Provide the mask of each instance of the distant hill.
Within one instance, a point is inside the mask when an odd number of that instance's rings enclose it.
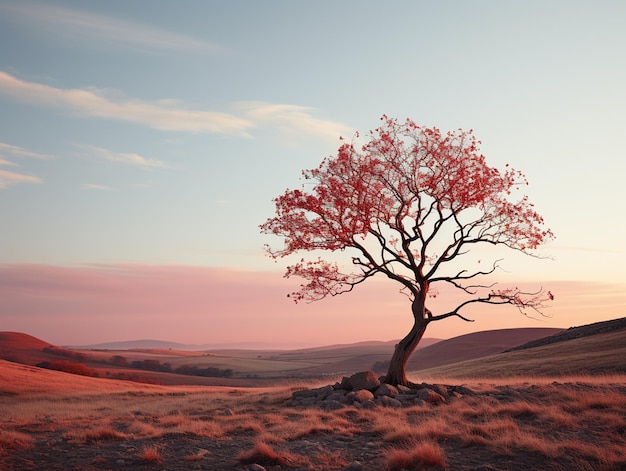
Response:
[[[0,351],[5,350],[16,351],[33,350],[31,349],[39,350],[52,345],[28,334],[17,332],[0,332]]]
[[[122,341],[101,343],[89,345],[71,346],[65,346],[65,348],[80,350],[121,350],[144,349],[158,349],[193,350],[200,350],[201,346],[190,345],[179,343],[159,340],[145,339],[138,340]]]
[[[101,377],[132,378],[139,376],[168,384],[197,384],[252,385],[257,381],[338,376],[373,368],[376,363],[380,372],[385,372],[385,364],[391,357],[395,342],[368,342],[293,350],[243,349],[224,349],[189,351],[184,344],[152,340],[99,344],[101,350],[73,350],[57,347],[27,334],[12,332],[0,332],[0,359],[28,365],[36,365],[42,362],[68,360],[97,370]],[[407,371],[417,377],[431,375],[457,377],[487,376],[498,377],[528,374],[593,374],[607,372],[626,372],[626,318],[567,329],[537,328],[503,329],[479,332],[456,337],[448,340],[424,339],[409,360]],[[188,368],[230,370],[234,374],[228,378],[201,378],[179,374],[174,370],[183,366]],[[169,370],[145,368],[154,364],[162,366],[168,365]]]
[[[166,349],[192,351],[210,351],[233,350],[273,350],[293,350],[298,348],[286,343],[282,344],[273,342],[233,342],[217,344],[188,344],[152,339],[138,339],[140,340],[117,341],[93,344],[64,346],[64,348],[79,350],[124,350],[147,349],[168,350]],[[327,348],[325,347],[309,347],[312,348]]]
[[[562,331],[550,336],[531,341],[513,348],[507,351],[514,351],[528,349],[583,337],[625,329],[626,329],[626,317],[617,319],[590,324],[576,327],[571,327],[566,330]]]
[[[564,329],[550,328],[513,328],[476,332],[452,338],[435,344],[416,351],[410,358],[407,365],[407,371],[421,370],[486,356],[499,353],[530,341],[546,337],[562,331]]]
[[[593,375],[626,374],[626,326],[620,320],[592,324],[566,330],[559,334],[542,339],[533,346],[526,345],[520,349],[511,349],[506,352],[423,370],[414,373],[423,377],[460,378],[498,378],[544,376]],[[611,326],[610,330],[605,328]]]
[[[43,349],[53,347],[53,345],[30,335],[24,333],[14,332],[0,332],[0,359],[3,359],[19,363],[30,364],[35,364],[38,362],[48,360],[51,355],[45,353]]]

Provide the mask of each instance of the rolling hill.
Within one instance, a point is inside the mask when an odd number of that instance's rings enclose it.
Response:
[[[485,331],[467,334],[443,341],[414,352],[407,365],[407,370],[421,370],[500,353],[525,343],[552,335],[562,331],[562,329],[550,328],[516,328]]]
[[[0,359],[33,366],[43,361],[65,358],[82,363],[97,371],[101,377],[117,378],[136,375],[165,384],[245,385],[249,386],[287,378],[318,378],[372,369],[374,364],[388,362],[395,342],[370,342],[286,351],[278,350],[217,350],[209,352],[180,351],[167,349],[75,351],[59,348],[26,334],[13,332],[0,332]],[[565,330],[540,328],[491,330],[469,334],[442,341],[431,339],[430,344],[416,350],[409,361],[407,371],[418,376],[479,377],[497,376],[501,377],[540,374],[544,375],[626,373],[626,319],[608,323],[600,323]],[[146,371],[132,364],[138,361],[170,365],[171,371],[180,367],[228,369],[234,372],[231,378],[205,378],[180,374],[162,370]],[[113,357],[124,358],[124,364],[110,362]]]
[[[553,341],[544,342],[539,346],[516,349],[501,353],[414,372],[421,377],[470,378],[497,378],[550,376],[597,375],[626,374],[626,326],[616,329],[608,330],[596,329],[596,325],[585,326],[587,334],[564,339],[557,334],[558,341],[554,341],[554,336],[547,337]]]
[[[0,332],[0,359],[26,364],[33,365],[39,362],[49,360],[52,355],[48,354],[43,350],[54,346],[46,342],[30,335],[24,333],[14,332]]]

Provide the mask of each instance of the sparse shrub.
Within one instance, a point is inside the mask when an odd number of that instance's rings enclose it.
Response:
[[[110,363],[114,365],[121,366],[125,366],[129,365],[127,359],[123,356],[119,355],[115,355],[111,357]]]
[[[387,462],[389,470],[405,470],[422,469],[426,467],[446,467],[446,461],[444,451],[438,444],[428,441],[414,443],[409,449],[392,449],[388,457]]]
[[[161,364],[160,361],[151,359],[146,359],[144,360],[137,360],[132,362],[131,365],[133,368],[151,371],[162,372],[172,372],[171,364],[165,363]]]
[[[147,462],[162,464],[163,460],[160,451],[158,447],[154,445],[147,445],[142,448],[139,454],[139,457],[142,461]]]
[[[239,453],[238,461],[244,464],[250,464],[255,463],[264,466],[304,466],[310,464],[306,458],[289,452],[276,452],[268,443],[261,441],[257,441],[251,451]]]
[[[382,438],[384,442],[389,443],[403,444],[404,443],[414,442],[420,426],[411,426],[407,424],[403,423],[404,424],[399,424],[395,427],[391,428],[391,427],[384,433]]]
[[[66,360],[55,360],[53,361],[46,361],[38,363],[36,366],[42,368],[65,372],[84,376],[97,377],[99,373],[95,370],[81,363],[77,363]]]
[[[228,378],[232,377],[234,373],[232,369],[221,369],[213,367],[200,368],[194,365],[183,365],[174,369],[175,373],[179,374],[195,376],[210,377],[219,377]]]
[[[89,441],[96,441],[119,440],[126,440],[126,435],[110,426],[104,426],[97,429],[86,433],[86,439]]]
[[[82,362],[88,360],[88,356],[83,353],[52,346],[42,348],[43,352],[54,355],[73,359]]]

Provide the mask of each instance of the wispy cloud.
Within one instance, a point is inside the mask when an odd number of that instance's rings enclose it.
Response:
[[[0,4],[0,12],[16,21],[22,26],[69,40],[78,45],[89,44],[95,41],[102,43],[107,46],[116,45],[149,51],[157,50],[176,51],[200,51],[217,52],[221,50],[216,44],[178,33],[167,31],[137,22],[49,4],[30,2],[16,2],[8,4]]]
[[[42,159],[50,158],[50,155],[32,151],[21,147],[1,142],[0,141],[0,152],[10,154],[14,156],[21,157],[26,157]]]
[[[81,188],[85,190],[89,190],[108,191],[112,191],[113,189],[112,187],[104,185],[98,184],[84,183],[86,184],[81,184]]]
[[[124,96],[119,91],[90,88],[78,89],[63,89],[39,83],[23,80],[0,70],[0,93],[15,101],[32,105],[59,109],[75,115],[129,122],[167,131],[178,131],[196,133],[213,133],[250,138],[250,131],[256,128],[274,128],[288,145],[299,142],[303,137],[313,136],[337,143],[339,136],[352,134],[353,130],[348,126],[339,122],[316,117],[314,108],[290,104],[275,104],[264,102],[239,102],[232,105],[233,113],[199,110],[194,110],[175,100],[165,99],[150,102]]]
[[[16,101],[33,105],[57,108],[82,116],[112,119],[140,124],[161,130],[193,132],[197,133],[208,132],[223,134],[246,136],[248,129],[254,126],[251,121],[226,113],[188,109],[175,100],[162,100],[150,102],[119,96],[119,93],[95,89],[64,89],[22,80],[0,70],[0,92]]]
[[[0,167],[1,165],[10,166],[18,166],[15,163],[5,159],[4,157],[0,155]]]
[[[286,138],[296,141],[304,135],[311,135],[323,138],[336,143],[340,136],[350,135],[355,131],[345,124],[335,121],[321,119],[314,116],[315,108],[289,104],[275,104],[264,102],[256,101],[254,102],[240,102],[235,106],[243,111],[245,116],[259,126],[267,126],[276,128]]]
[[[116,152],[106,149],[94,146],[84,145],[78,145],[76,146],[85,151],[88,155],[114,162],[136,166],[144,168],[168,168],[168,165],[164,162],[159,160],[147,158],[135,153],[126,153]]]
[[[0,170],[0,189],[5,189],[13,185],[21,183],[41,183],[42,181],[39,177],[12,172],[4,170]]]
[[[0,142],[0,166],[8,166],[17,167],[18,165],[14,162],[8,159],[6,156],[10,156],[10,158],[18,158],[22,157],[42,159],[49,158],[49,155],[29,150],[22,147]],[[0,170],[0,189],[5,189],[11,186],[22,183],[41,183],[42,180],[38,177],[4,170]]]

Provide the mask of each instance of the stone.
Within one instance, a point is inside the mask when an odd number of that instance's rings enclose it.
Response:
[[[246,466],[245,470],[248,471],[267,471],[265,470],[267,469],[260,465],[255,463],[256,464],[250,464]]]
[[[445,402],[445,398],[440,394],[436,392],[429,388],[422,388],[417,391],[417,398],[422,400],[431,404],[436,404]]]
[[[359,390],[351,392],[346,395],[347,398],[359,403],[362,404],[373,399],[374,399],[374,394],[368,390],[364,389],[359,389]]]
[[[345,468],[344,467],[344,471],[361,471],[363,470],[363,466],[361,462],[357,461],[355,461],[351,463]]]
[[[366,402],[361,404],[357,403],[355,403],[357,407],[364,409],[368,409],[368,410],[372,409],[376,409],[377,405],[375,401],[374,400],[370,400]]]
[[[456,386],[449,386],[448,388],[448,392],[451,393],[456,393],[460,395],[467,396],[473,396],[477,395],[477,393],[471,389],[467,387],[460,385]]]
[[[396,397],[398,394],[398,390],[399,389],[394,386],[393,386],[386,383],[380,385],[376,390],[374,394],[377,397],[383,396]]]
[[[347,403],[348,401],[346,397],[346,395],[347,391],[343,390],[337,390],[332,392],[329,396],[327,396],[325,400],[334,400],[343,403]]]
[[[407,394],[411,394],[415,395],[417,392],[416,390],[403,385],[397,385],[396,387],[399,393]]]
[[[315,397],[317,393],[315,389],[306,389],[304,390],[294,391],[292,394],[292,399],[301,399],[309,397]]]
[[[317,398],[322,400],[328,397],[334,390],[332,386],[329,385],[316,389],[316,396]]]
[[[405,405],[412,405],[416,403],[415,400],[419,403],[423,402],[422,400],[416,397],[416,395],[412,394],[399,394],[393,398],[396,399]]]
[[[319,407],[327,411],[343,409],[346,406],[340,402],[332,400],[324,400],[326,401],[321,401],[317,403]]]
[[[356,373],[349,377],[347,382],[350,387],[346,389],[358,390],[362,389],[373,390],[380,386],[380,381],[372,371],[365,371]]]
[[[393,407],[398,408],[403,406],[402,402],[397,399],[387,396],[381,396],[377,398],[376,402],[380,405],[388,407]]]
[[[298,402],[298,404],[305,406],[313,405],[319,402],[317,398],[313,397],[305,397],[307,398],[300,399]]]

